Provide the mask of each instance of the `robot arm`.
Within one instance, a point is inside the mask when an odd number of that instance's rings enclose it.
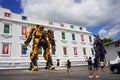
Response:
[[[56,48],[55,50],[56,43],[55,45],[55,39],[53,33],[54,32],[50,29],[49,31],[48,29],[48,34],[50,43],[52,47],[52,51],[53,49],[55,52]]]
[[[26,35],[26,39],[24,43],[25,45],[26,50],[27,48],[27,47],[31,41],[32,39],[32,34],[33,34],[35,29],[33,25],[30,27],[30,29],[29,34],[27,31]]]

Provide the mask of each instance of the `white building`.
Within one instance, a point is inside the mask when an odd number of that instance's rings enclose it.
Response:
[[[116,40],[118,41],[114,41],[110,43],[105,44],[105,48],[107,52],[106,56],[106,60],[109,61],[113,61],[118,59],[116,58],[120,58],[120,40]]]
[[[25,32],[28,31],[30,26],[33,25],[44,25],[46,29],[50,29],[50,28],[54,31],[54,35],[56,40],[56,52],[52,54],[53,61],[55,66],[56,66],[56,60],[59,59],[60,61],[60,66],[63,66],[68,58],[72,63],[73,66],[83,65],[87,64],[85,62],[85,58],[90,56],[93,57],[94,57],[94,53],[93,46],[94,38],[92,34],[86,30],[87,29],[81,26],[78,26],[70,24],[62,23],[57,23],[49,21],[44,21],[40,19],[32,17],[28,17],[26,16],[13,13],[9,10],[8,9],[0,8],[0,69],[9,69],[24,68],[28,68],[29,66],[29,61],[30,63],[29,55],[31,50],[32,42],[30,45],[27,51],[25,51],[22,47],[24,43],[25,36]],[[41,52],[39,55],[38,66],[41,67],[45,66],[45,61],[43,58]]]

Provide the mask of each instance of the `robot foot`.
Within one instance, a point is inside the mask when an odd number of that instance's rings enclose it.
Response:
[[[32,69],[32,71],[38,71],[38,67],[36,66],[35,65]]]
[[[49,70],[55,70],[55,66],[51,65],[49,68]]]
[[[55,70],[55,67],[52,65],[50,66],[45,67],[46,70]]]

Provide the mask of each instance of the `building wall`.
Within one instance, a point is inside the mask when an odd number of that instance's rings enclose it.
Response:
[[[72,25],[75,27],[69,27],[73,24],[61,23],[65,26],[59,26],[62,24],[58,23],[52,22],[54,24],[50,24],[50,21],[43,21],[40,19],[32,17],[29,17],[13,13],[9,10],[2,8],[0,8],[0,69],[10,69],[23,68],[28,68],[29,66],[30,59],[29,58],[30,52],[32,47],[32,43],[31,41],[29,48],[28,46],[27,54],[21,54],[22,47],[21,49],[21,47],[24,43],[25,35],[22,35],[22,28],[23,26],[27,28],[27,31],[29,31],[30,26],[33,25],[44,25],[46,30],[51,28],[54,32],[54,34],[56,41],[56,50],[55,55],[51,55],[53,56],[53,62],[56,67],[57,58],[58,59],[60,59],[60,66],[64,66],[67,59],[70,59],[72,63],[73,66],[84,65],[86,65],[85,58],[90,56],[93,57],[95,56],[92,53],[91,49],[93,49],[93,46],[92,46],[94,39],[92,38],[94,38],[92,34],[86,30],[87,29],[81,26]],[[43,55],[39,55],[38,66],[41,67],[45,66],[45,62],[46,62],[42,56]],[[3,54],[3,44],[5,43],[9,43],[9,54]],[[5,24],[9,24],[10,26],[10,32],[8,33],[4,33],[4,26]],[[64,49],[64,46],[67,50],[67,55],[64,55],[63,47]],[[64,31],[66,39],[62,39],[62,31],[63,33]],[[78,55],[74,55],[74,47],[75,49],[76,47]],[[10,16],[5,16],[5,12],[10,13]],[[72,34],[76,35],[75,36],[75,40],[72,40]],[[85,36],[84,37],[84,41],[81,41],[81,35]],[[83,47],[86,51],[86,55],[84,55],[83,51]],[[91,43],[89,40],[89,36],[91,37],[92,41]],[[81,30],[80,31],[80,27],[83,29]],[[23,16],[24,18],[23,20],[22,18]],[[24,20],[25,19],[26,17],[26,20]]]
[[[115,44],[117,43],[111,43],[113,44],[106,45],[105,48],[107,52],[106,57],[107,62],[108,61],[112,61],[119,57],[118,54],[118,50],[120,53],[120,43],[119,46],[116,47]]]

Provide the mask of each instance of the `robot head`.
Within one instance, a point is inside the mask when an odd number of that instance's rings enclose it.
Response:
[[[40,25],[36,25],[36,28],[40,27],[38,26]]]
[[[40,25],[39,27],[42,32],[44,29],[44,25]]]

